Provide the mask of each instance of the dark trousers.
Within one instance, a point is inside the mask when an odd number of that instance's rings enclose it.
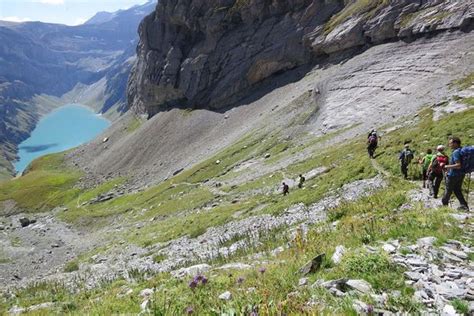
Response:
[[[367,148],[368,152],[370,158],[374,158],[375,151],[377,147],[377,145],[375,145],[369,144]]]
[[[439,175],[431,174],[429,178],[429,181],[431,181],[431,185],[432,183],[430,190],[432,195],[436,198],[437,198],[439,191],[440,186],[443,179],[443,175],[441,174]]]
[[[404,176],[405,179],[409,178],[408,177],[408,164],[407,164],[403,162],[401,164],[401,172]]]
[[[465,175],[461,175],[459,176],[447,176],[446,179],[446,189],[443,197],[442,200],[443,205],[447,206],[449,203],[452,193],[454,193],[461,205],[461,206],[466,208],[469,206],[468,205],[463,195],[462,190],[462,186]]]

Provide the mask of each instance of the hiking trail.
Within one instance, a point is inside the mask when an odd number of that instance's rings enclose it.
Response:
[[[380,165],[376,160],[377,159],[370,159],[371,163],[374,169],[375,168],[378,172],[378,173],[384,176],[389,177],[392,175]]]

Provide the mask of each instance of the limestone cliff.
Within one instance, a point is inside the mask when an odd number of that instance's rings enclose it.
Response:
[[[474,0],[425,0],[421,1],[405,0],[344,1],[339,0],[178,0],[161,0],[154,12],[144,19],[139,28],[140,40],[137,50],[138,58],[129,80],[128,91],[129,104],[138,112],[144,112],[151,116],[170,107],[182,107],[220,109],[233,105],[261,82],[275,74],[304,65],[323,61],[327,56],[350,50],[354,50],[389,41],[400,40],[410,41],[422,36],[449,30],[471,31],[473,25],[474,13]]]

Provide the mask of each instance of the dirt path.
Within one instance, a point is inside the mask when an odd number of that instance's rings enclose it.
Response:
[[[376,160],[377,159],[371,159],[371,163],[374,168],[378,171],[378,173],[386,177],[390,177],[391,175],[388,171],[383,168]]]

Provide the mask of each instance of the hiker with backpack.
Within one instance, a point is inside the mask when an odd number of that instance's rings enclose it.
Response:
[[[432,153],[432,149],[427,149],[426,155],[424,155],[420,162],[420,163],[422,166],[422,174],[423,188],[427,188],[431,186],[427,185],[427,181],[429,181],[428,174],[429,167],[434,156]]]
[[[414,155],[413,151],[409,148],[409,144],[405,144],[404,146],[404,150],[400,153],[399,158],[401,166],[401,172],[406,180],[407,178],[408,180],[408,167],[414,157]]]
[[[474,169],[474,146],[461,147],[461,140],[457,137],[452,137],[449,141],[449,147],[453,150],[449,164],[444,167],[447,173],[446,180],[446,188],[442,199],[442,203],[444,206],[448,206],[452,193],[454,193],[460,204],[460,208],[459,209],[467,211],[469,210],[468,204],[462,192],[462,186],[466,173],[471,173]]]
[[[371,133],[369,133],[367,141],[367,148],[369,156],[372,159],[376,158],[374,157],[375,151],[378,146],[378,139],[377,132],[374,130],[372,130]]]
[[[429,187],[430,191],[430,195],[434,197],[435,199],[438,198],[439,189],[442,181],[444,177],[444,167],[449,164],[449,157],[444,154],[445,147],[442,144],[437,147],[437,153],[432,159],[430,164],[428,168],[428,176],[430,185]]]
[[[298,188],[301,188],[299,189],[303,188],[305,180],[306,180],[304,176],[301,174],[300,173],[299,178]]]

